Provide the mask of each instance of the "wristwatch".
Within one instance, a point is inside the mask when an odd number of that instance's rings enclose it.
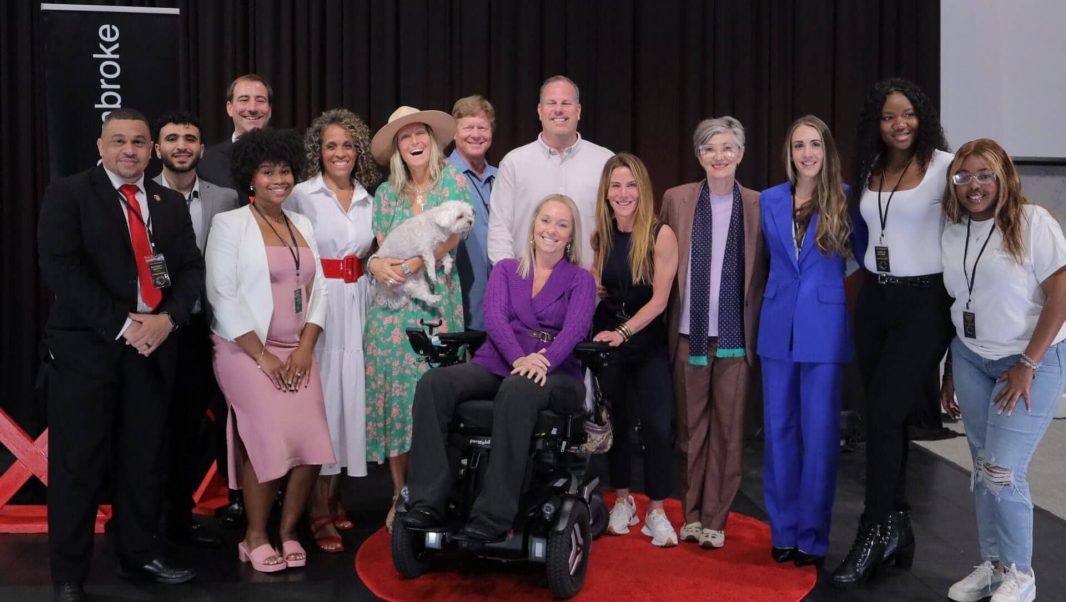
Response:
[[[402,272],[405,276],[410,274],[411,270],[406,263],[406,261],[402,263],[401,264],[401,270]]]

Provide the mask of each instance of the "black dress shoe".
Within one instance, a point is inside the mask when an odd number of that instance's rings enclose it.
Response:
[[[54,602],[79,602],[87,600],[82,584],[75,582],[62,582],[54,585]]]
[[[775,546],[771,548],[771,555],[774,561],[778,563],[784,563],[794,559],[797,551],[794,547],[779,548]]]
[[[797,550],[793,559],[794,565],[798,567],[803,567],[812,565],[819,566],[824,562],[824,556],[820,556],[808,554],[800,550]]]
[[[916,546],[914,533],[911,524],[908,510],[891,512],[884,523],[884,533],[885,545],[882,559],[884,563],[890,563],[899,568],[910,569],[912,565]]]
[[[213,533],[201,524],[196,522],[190,522],[180,526],[176,525],[167,528],[167,537],[171,542],[179,545],[200,547],[207,548],[220,548],[222,544],[222,540],[217,534]]]
[[[456,541],[472,544],[484,544],[500,542],[504,541],[507,537],[507,531],[499,532],[488,526],[477,522],[470,522],[463,526],[453,537]]]
[[[405,527],[417,529],[431,529],[439,526],[443,523],[435,512],[427,508],[415,508],[407,512],[398,515],[396,519],[403,523]]]
[[[239,528],[243,526],[245,522],[245,510],[243,501],[243,497],[239,495],[231,495],[230,504],[218,510],[217,514],[221,525],[226,528]]]
[[[162,584],[179,584],[187,582],[195,578],[197,573],[192,569],[177,567],[162,559],[157,558],[140,567],[131,567],[120,562],[119,575],[126,579],[150,581]]]

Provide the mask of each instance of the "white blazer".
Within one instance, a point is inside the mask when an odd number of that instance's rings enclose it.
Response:
[[[213,219],[205,251],[206,273],[206,293],[213,310],[212,332],[230,341],[253,330],[261,342],[265,342],[273,310],[273,298],[265,245],[251,205],[217,214]],[[320,264],[320,259],[310,220],[301,214],[285,211],[285,213],[307,242],[315,261],[315,274],[306,311],[306,321],[323,327],[326,311],[326,287]]]

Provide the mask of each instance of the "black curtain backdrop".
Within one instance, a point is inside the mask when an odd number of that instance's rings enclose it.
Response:
[[[533,140],[539,130],[535,109],[540,82],[551,74],[566,74],[580,85],[583,114],[580,131],[587,138],[616,151],[633,151],[649,165],[658,197],[666,188],[700,177],[690,138],[700,118],[732,114],[747,127],[747,149],[738,177],[746,186],[760,190],[784,179],[781,151],[785,129],[795,117],[811,112],[823,118],[834,131],[849,173],[858,112],[869,85],[880,79],[896,75],[912,78],[939,102],[939,2],[923,0],[443,0],[182,0],[108,3],[83,0],[66,3],[180,7],[180,36],[158,43],[179,45],[179,72],[157,74],[161,78],[179,78],[181,94],[173,107],[189,109],[201,116],[205,141],[212,143],[230,135],[232,126],[224,111],[226,87],[233,77],[252,71],[265,77],[274,87],[273,126],[303,128],[322,110],[342,106],[356,111],[376,130],[399,104],[449,111],[456,98],[477,92],[489,98],[497,109],[497,128],[490,158],[495,163],[510,149]],[[34,434],[43,427],[42,412],[34,396],[38,341],[47,311],[47,292],[41,289],[36,267],[35,232],[39,200],[52,174],[46,173],[39,2],[12,0],[0,3],[0,159],[4,195],[0,205],[0,406]],[[96,140],[69,140],[69,144],[94,145]],[[149,55],[152,49],[123,49]]]

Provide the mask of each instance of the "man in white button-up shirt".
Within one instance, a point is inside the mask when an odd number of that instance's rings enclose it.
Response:
[[[535,141],[511,151],[501,160],[490,202],[491,208],[489,222],[488,251],[492,264],[506,258],[521,256],[521,246],[528,244],[529,221],[536,204],[547,195],[561,193],[571,197],[579,207],[583,239],[580,241],[583,267],[591,266],[593,255],[590,238],[595,226],[595,212],[598,186],[604,164],[614,154],[609,150],[582,138],[577,130],[581,114],[579,89],[573,81],[560,74],[547,79],[541,88],[537,112],[543,129]]]

